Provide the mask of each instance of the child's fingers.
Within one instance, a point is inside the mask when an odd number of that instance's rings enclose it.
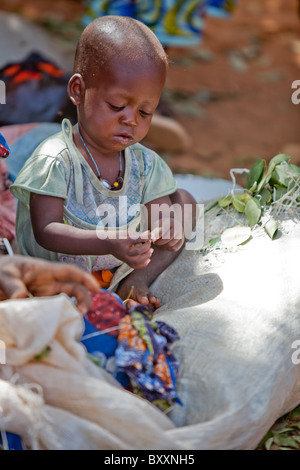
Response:
[[[136,295],[136,298],[139,303],[146,306],[151,310],[154,311],[162,306],[159,300],[159,299],[149,292],[147,293],[140,293]]]
[[[183,238],[179,240],[175,240],[175,239],[171,241],[167,244],[166,248],[168,251],[172,251],[175,252],[179,250],[182,246],[184,242],[184,240]]]
[[[156,227],[152,229],[151,234],[151,241],[154,243],[159,239],[162,237],[163,232],[162,227],[156,226]]]
[[[159,299],[152,294],[150,292],[149,296],[149,300],[151,307],[151,308],[153,311],[161,307],[161,303]]]
[[[19,298],[27,298],[28,296],[28,292],[26,287],[23,282],[19,279],[12,278],[9,276],[7,276],[7,279],[2,281],[1,286],[2,290],[6,296],[6,298],[16,299]]]
[[[141,243],[152,240],[152,236],[150,231],[148,230],[141,233],[136,232],[132,233],[133,232],[128,232],[129,239],[130,238],[133,242],[134,244]]]
[[[183,239],[183,230],[182,226],[179,222],[174,219],[171,219],[162,224],[159,233],[160,236],[153,242],[156,245],[162,246],[164,245],[168,245],[172,246],[176,244]]]
[[[127,260],[127,264],[134,269],[142,269],[147,267],[151,260],[151,258],[150,257],[142,258],[141,260],[141,257],[131,257]]]
[[[150,247],[149,250],[148,250],[144,252],[139,252],[135,254],[131,254],[130,258],[130,262],[140,266],[144,267],[148,265],[151,259],[154,249]]]
[[[137,256],[146,254],[151,255],[153,251],[153,248],[151,248],[151,244],[148,240],[147,242],[134,244],[129,247],[128,252],[130,255],[131,256]]]
[[[98,291],[99,287],[97,282],[92,275],[82,270],[75,266],[68,264],[60,263],[53,263],[49,265],[47,273],[49,278],[48,283],[56,281],[60,282],[73,283],[76,287],[76,284],[84,287],[88,290],[94,292]]]
[[[86,288],[73,282],[62,282],[57,289],[57,293],[64,292],[70,297],[76,297],[76,305],[78,309],[83,315],[87,313],[87,311],[91,308],[92,304],[92,300],[90,294],[86,289]]]

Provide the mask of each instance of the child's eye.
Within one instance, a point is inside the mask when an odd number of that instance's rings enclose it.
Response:
[[[124,106],[116,106],[110,103],[108,103],[111,109],[115,111],[120,111],[124,109]]]
[[[142,110],[140,110],[140,114],[144,116],[152,116],[152,113],[148,113]]]

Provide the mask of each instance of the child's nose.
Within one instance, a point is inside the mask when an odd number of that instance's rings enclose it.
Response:
[[[126,114],[123,115],[121,119],[122,124],[124,124],[131,127],[136,127],[137,125],[137,120],[136,113],[132,110],[127,110]]]

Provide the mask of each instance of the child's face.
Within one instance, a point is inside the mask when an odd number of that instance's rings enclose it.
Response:
[[[103,154],[122,150],[131,145],[142,140],[148,132],[153,114],[158,104],[160,96],[165,80],[165,73],[155,68],[150,68],[149,66],[130,68],[119,65],[112,70],[106,73],[99,79],[96,87],[85,89],[84,96],[78,106],[78,116],[81,127],[88,139],[89,143],[97,147]]]

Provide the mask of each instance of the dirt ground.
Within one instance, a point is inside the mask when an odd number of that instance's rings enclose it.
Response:
[[[175,173],[193,173],[205,176],[229,178],[229,168],[251,167],[256,158],[270,158],[281,151],[292,155],[294,163],[300,164],[300,105],[292,104],[293,82],[300,79],[300,19],[297,0],[241,0],[230,20],[207,18],[202,44],[192,49],[169,49],[171,62],[169,74],[164,94],[164,100],[175,119],[184,126],[192,141],[191,148],[183,153],[164,152],[163,156]],[[34,21],[48,29],[50,33],[59,36],[63,48],[69,53],[73,53],[74,44],[78,36],[78,26],[84,10],[83,2],[74,0],[26,0],[1,0],[1,10],[20,13],[24,17]]]

